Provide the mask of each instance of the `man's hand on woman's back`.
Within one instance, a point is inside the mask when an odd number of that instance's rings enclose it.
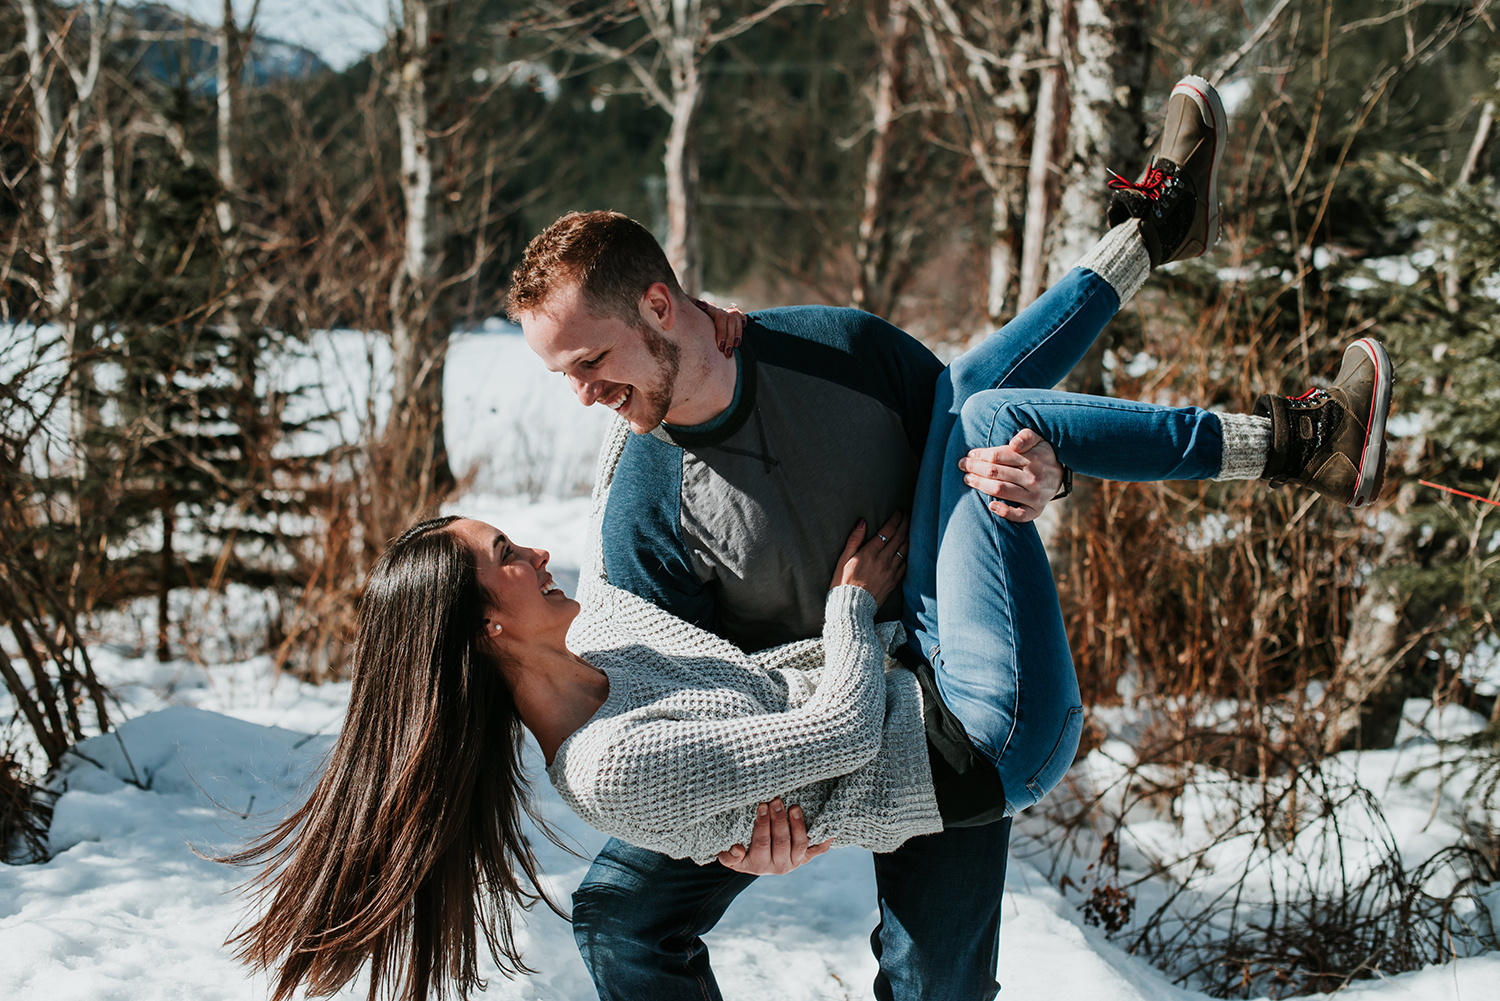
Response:
[[[756,876],[787,874],[812,858],[829,851],[831,841],[809,846],[804,816],[799,805],[786,809],[780,798],[760,805],[749,848],[738,843],[718,856],[720,864],[739,872]]]

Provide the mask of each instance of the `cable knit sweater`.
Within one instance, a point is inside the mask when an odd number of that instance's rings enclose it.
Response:
[[[612,474],[629,429],[616,421],[601,453],[591,516],[590,552],[580,578],[581,612],[569,635],[569,647],[609,676],[609,696],[590,721],[564,741],[546,772],[563,799],[586,823],[632,844],[706,864],[734,843],[749,843],[758,804],[778,796],[803,808],[810,840],[889,851],[908,839],[942,829],[929,768],[920,692],[914,675],[900,668],[887,673],[887,651],[897,640],[898,624],[875,625],[875,600],[860,587],[836,587],[828,595],[823,636],[750,654],[607,582],[602,570],[599,525]]]

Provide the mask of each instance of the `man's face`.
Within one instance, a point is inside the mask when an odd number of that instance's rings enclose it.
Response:
[[[672,408],[679,370],[679,348],[642,317],[642,327],[633,326],[618,318],[594,316],[585,306],[579,285],[559,288],[539,310],[520,315],[520,321],[527,343],[552,371],[564,373],[583,406],[601,403],[619,413],[636,433],[647,433],[659,425]]]

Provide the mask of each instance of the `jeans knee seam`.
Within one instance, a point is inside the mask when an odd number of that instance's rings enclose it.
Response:
[[[1019,720],[1018,713],[1013,712],[1011,722],[1000,748],[989,747],[997,767],[1017,732]],[[1008,404],[1003,403],[996,407],[991,417],[990,424],[985,433],[985,441],[988,446],[993,442],[995,425],[998,421],[1001,410],[1008,409]],[[1011,626],[1010,648],[1015,650],[1017,646],[1014,635],[1014,614],[1009,619]],[[1019,692],[1020,682],[1018,669],[1016,671],[1017,707],[1020,703]],[[1008,586],[1006,590],[1007,596],[1010,591]]]
[[[1103,278],[1098,278],[1098,284],[1091,288],[1084,294],[1075,299],[1070,308],[1056,320],[1052,327],[1029,349],[1008,368],[1003,377],[992,385],[990,389],[1007,388],[1039,388],[1037,387],[1008,387],[1006,384],[1016,371],[1021,367],[1069,322],[1077,316],[1088,302],[1100,291],[1100,287],[1110,288]]]

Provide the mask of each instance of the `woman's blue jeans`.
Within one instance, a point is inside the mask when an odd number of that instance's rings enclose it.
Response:
[[[1148,470],[1143,449],[1157,445],[1150,423],[1131,433],[1136,410],[1154,412],[1167,429],[1195,427],[1207,457],[1179,475],[1212,475],[1219,465],[1218,420],[1104,399],[1037,392],[1066,376],[1119,306],[1114,291],[1094,273],[1076,270],[1005,327],[944,371],[920,474],[905,587],[908,631],[923,652],[931,650],[942,692],[977,743],[996,759],[1013,806],[1026,807],[1059,780],[1074,754],[1081,717],[1077,685],[1047,561],[1032,526],[1009,523],[989,514],[980,495],[963,484],[956,460],[971,447],[1005,443],[1020,426],[1035,426],[1080,473],[1156,479],[1176,469],[1162,461]],[[871,942],[880,967],[873,989],[878,1001],[980,1001],[994,997],[997,940],[1011,820],[980,827],[958,828],[910,840],[892,852],[873,856],[881,917]],[[572,898],[575,938],[603,1001],[716,1001],[720,996],[702,938],[755,877],[668,857],[611,839]],[[1130,446],[1117,456],[1098,437],[1113,433]],[[1163,456],[1184,444],[1167,442]]]
[[[978,749],[997,765],[1010,814],[1034,804],[1060,782],[1076,754],[1084,718],[1079,689],[1049,563],[1034,525],[1006,521],[988,510],[989,497],[966,485],[957,463],[970,449],[1005,444],[1022,428],[1034,429],[1078,473],[1105,479],[1143,481],[1210,478],[1220,471],[1223,429],[1217,416],[1198,408],[1174,408],[1047,390],[1066,375],[1119,305],[1115,291],[1095,273],[1077,268],[1000,331],[956,360],[941,376],[913,504],[908,572],[903,584],[909,643],[933,665],[939,691]]]

